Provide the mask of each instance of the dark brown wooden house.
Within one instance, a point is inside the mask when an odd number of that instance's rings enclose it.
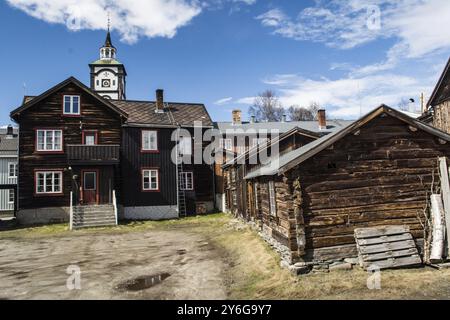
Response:
[[[91,226],[116,224],[118,219],[166,219],[207,212],[214,210],[214,172],[212,167],[201,160],[194,165],[194,151],[200,149],[201,155],[205,146],[202,139],[194,139],[195,131],[201,135],[213,125],[204,104],[176,103],[164,101],[163,90],[156,90],[156,99],[149,101],[125,100],[126,69],[116,58],[116,50],[112,45],[109,31],[104,45],[100,50],[100,59],[89,65],[91,70],[91,87],[86,86],[76,79],[71,77],[38,96],[25,98],[21,106],[10,113],[12,117],[20,126],[19,144],[18,221],[24,223],[42,223],[71,221],[71,226]]]
[[[315,262],[341,259],[357,255],[354,234],[354,228],[388,225],[408,225],[419,245],[424,233],[423,224],[423,213],[427,205],[432,183],[439,184],[438,157],[450,155],[450,135],[421,122],[393,109],[383,105],[346,128],[314,141],[300,148],[279,156],[278,166],[263,166],[247,173],[243,178],[251,185],[258,184],[258,192],[251,198],[255,203],[246,207],[247,211],[255,207],[259,208],[263,234],[273,243],[284,259],[290,262],[311,261]]]

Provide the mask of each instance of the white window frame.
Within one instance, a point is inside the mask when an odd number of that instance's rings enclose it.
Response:
[[[14,204],[15,200],[15,190],[13,189],[9,189],[8,198],[8,204]],[[12,202],[11,199],[11,193],[12,195]]]
[[[252,141],[252,147],[256,147],[255,146],[264,144],[268,142],[268,138],[253,138]]]
[[[142,130],[141,137],[142,141],[142,145],[141,147],[142,151],[158,151],[158,131],[156,130]],[[154,142],[154,146],[151,145],[151,136],[148,137],[148,145],[146,145],[146,135],[151,135],[149,134],[153,134],[155,138]]]
[[[143,169],[142,172],[142,190],[145,191],[159,191],[159,170],[157,169]],[[156,176],[156,188],[152,187],[152,178],[155,178]],[[148,180],[148,188],[145,187],[145,184],[147,178]],[[156,173],[155,176],[152,176],[152,173]],[[148,173],[148,176],[145,174]]]
[[[40,170],[35,172],[35,192],[37,195],[56,194],[63,194],[63,172],[59,170]],[[51,186],[52,191],[47,191],[47,175],[51,175]],[[43,174],[43,191],[39,191],[39,176]],[[59,185],[55,184],[55,177],[59,175]],[[59,187],[59,190],[57,190],[57,186]]]
[[[80,100],[80,96],[78,95],[64,95],[63,98],[63,114],[66,115],[80,115],[81,105]],[[75,97],[78,101],[78,108],[77,112],[74,112],[74,110],[75,102],[74,104]],[[66,98],[69,98],[69,110],[67,113],[66,108]]]
[[[272,216],[276,216],[277,215],[277,211],[276,196],[275,185],[274,181],[269,181],[268,185],[269,191],[269,197],[270,209],[270,213]]]
[[[37,129],[36,132],[36,150],[39,152],[56,152],[63,151],[63,131],[59,129]],[[60,134],[60,138],[59,145],[57,145],[56,140],[57,132],[61,133]],[[47,142],[47,139],[51,134],[51,141],[50,146]],[[40,143],[40,133],[43,133],[43,139],[42,143]],[[42,145],[44,147],[39,147]]]
[[[180,190],[185,191],[190,191],[194,190],[194,180],[193,173],[192,171],[188,171],[186,172],[181,172],[179,173],[180,177]],[[190,178],[190,187],[188,182],[189,181]]]
[[[223,149],[230,151],[234,150],[233,149],[233,146],[232,139],[228,138],[221,138],[220,141],[220,148]]]
[[[9,162],[8,165],[8,178],[11,179],[17,179],[18,170],[18,166],[17,162]],[[13,166],[13,174],[15,175],[11,175],[11,166]]]
[[[179,140],[179,149],[180,155],[192,155],[192,138],[190,137],[185,137],[181,136]]]

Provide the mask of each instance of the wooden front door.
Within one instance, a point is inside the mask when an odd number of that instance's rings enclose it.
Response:
[[[98,204],[98,171],[94,170],[83,170],[82,175],[82,194],[83,198],[82,199],[83,204]]]

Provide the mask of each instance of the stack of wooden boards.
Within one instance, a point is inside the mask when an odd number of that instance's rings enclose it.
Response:
[[[401,226],[387,226],[368,228],[355,229],[354,233],[357,245],[361,267],[367,270],[377,270],[409,266],[414,266],[422,264],[422,261],[408,226],[399,225]]]

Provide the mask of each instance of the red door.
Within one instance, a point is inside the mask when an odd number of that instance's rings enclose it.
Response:
[[[93,171],[85,170],[87,171],[83,171],[83,180],[82,184],[83,194],[83,203],[86,204],[98,204],[98,173],[97,171]]]

